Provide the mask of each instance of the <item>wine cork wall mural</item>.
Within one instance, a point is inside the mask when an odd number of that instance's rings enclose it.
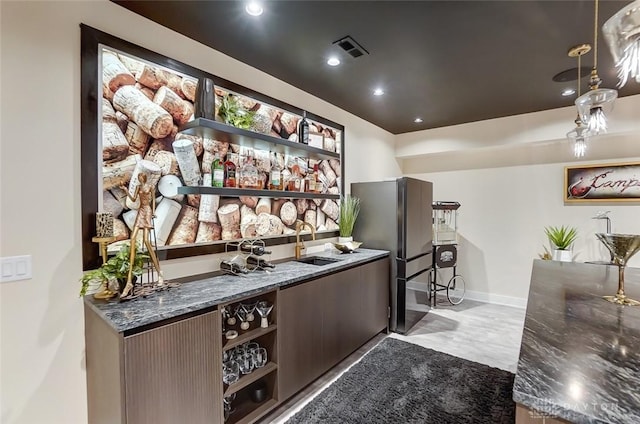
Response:
[[[219,243],[240,238],[281,236],[295,233],[295,221],[300,220],[310,223],[318,232],[338,229],[339,201],[335,198],[297,198],[276,197],[268,191],[273,187],[272,172],[279,172],[281,180],[278,189],[301,191],[300,184],[312,176],[315,182],[313,193],[340,195],[341,166],[339,158],[318,160],[299,154],[289,155],[278,151],[262,150],[180,132],[181,126],[193,120],[198,78],[180,73],[115,49],[103,46],[99,50],[101,68],[99,72],[102,97],[99,103],[99,143],[102,161],[99,186],[102,190],[100,212],[113,215],[113,233],[117,241],[109,250],[118,249],[118,241],[128,240],[135,219],[137,205],[127,199],[126,190],[134,190],[137,172],[144,172],[157,181],[155,229],[158,246],[182,246],[197,243]],[[297,143],[301,116],[289,112],[215,86],[216,121]],[[224,187],[229,184],[239,187],[244,182],[264,190],[264,196],[234,196],[203,194],[180,194],[180,187],[212,186],[214,162],[235,168],[235,177],[224,174]],[[309,133],[323,140],[321,148],[330,152],[340,152],[342,130],[309,120]]]

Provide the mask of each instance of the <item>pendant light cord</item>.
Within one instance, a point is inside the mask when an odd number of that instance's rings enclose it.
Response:
[[[595,4],[594,25],[594,70],[597,69],[598,49],[598,10],[599,0],[595,0]]]
[[[578,55],[578,70],[577,81],[578,97],[580,97],[581,93],[581,58],[582,54],[580,52]]]

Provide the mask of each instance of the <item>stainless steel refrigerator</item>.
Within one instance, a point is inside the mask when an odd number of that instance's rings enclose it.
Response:
[[[432,182],[405,177],[393,180],[374,182],[351,183],[351,194],[361,199],[361,210],[355,224],[353,234],[354,240],[361,241],[366,248],[390,250],[391,254],[390,293],[391,305],[390,330],[403,334],[409,331],[429,310],[426,291],[414,290],[421,285],[428,290],[428,277],[432,264]]]

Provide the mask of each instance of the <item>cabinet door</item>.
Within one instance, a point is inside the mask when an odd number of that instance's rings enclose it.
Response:
[[[361,313],[360,272],[361,268],[357,267],[328,276],[323,292],[323,333],[322,338],[323,359],[324,371],[328,370],[354,351],[364,343],[360,341],[358,336],[361,317]]]
[[[222,392],[220,353],[221,348],[220,325],[218,312],[212,312],[154,329],[125,338],[124,342],[126,409],[127,424],[219,423],[221,419]]]
[[[362,305],[362,314],[361,318],[360,337],[363,343],[384,329],[388,327],[388,317],[390,282],[390,266],[389,257],[363,266],[361,269],[360,289]]]
[[[322,328],[323,288],[326,282],[326,277],[317,280],[282,289],[279,294],[278,305],[278,338],[279,342],[278,357],[279,369],[278,373],[279,381],[279,398],[285,400],[321,375],[323,371],[322,367],[321,332]]]

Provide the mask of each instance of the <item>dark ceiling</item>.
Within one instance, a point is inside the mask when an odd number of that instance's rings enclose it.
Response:
[[[562,107],[571,105],[576,96],[562,97],[560,93],[565,87],[575,85],[575,80],[562,83],[552,81],[553,75],[577,66],[577,60],[567,57],[569,47],[582,43],[593,43],[594,1],[444,1],[263,1],[265,11],[262,16],[253,17],[245,13],[243,1],[115,1],[124,7],[278,78],[346,110],[395,134]],[[610,52],[599,34],[598,72],[604,81],[602,87],[614,88],[617,82]],[[349,34],[370,53],[355,59],[332,43]],[[599,27],[629,1],[600,1]],[[631,81],[618,95],[622,96],[640,93],[640,84]],[[330,55],[337,55],[343,63],[335,68],[325,62]],[[592,66],[593,51],[583,57],[583,65]],[[385,94],[378,97],[371,94],[376,86],[383,87]],[[587,88],[588,78],[582,78],[583,91]],[[413,122],[416,117],[424,119],[422,123]]]

